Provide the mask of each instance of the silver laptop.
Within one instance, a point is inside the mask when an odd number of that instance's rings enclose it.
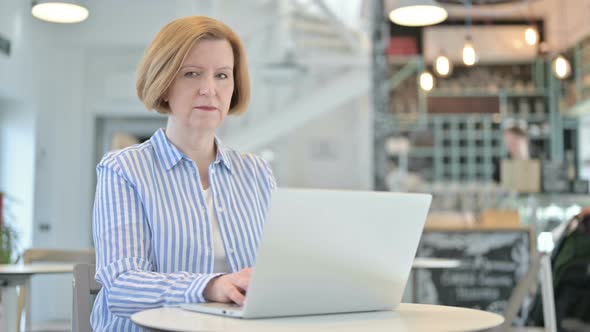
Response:
[[[388,310],[392,310],[400,303],[423,228],[431,200],[432,195],[380,192],[287,189],[277,189],[273,195],[244,306],[218,303],[184,304],[181,308],[193,311],[243,318],[254,318]]]

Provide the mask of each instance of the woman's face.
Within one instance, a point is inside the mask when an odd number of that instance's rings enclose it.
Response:
[[[504,133],[504,140],[506,147],[508,151],[517,151],[519,147],[521,139],[522,138],[508,131]]]
[[[203,40],[197,42],[190,50],[177,75],[174,79],[165,97],[168,101],[171,112],[171,119],[179,126],[203,132],[213,131],[221,125],[228,112],[234,88],[234,79],[233,75],[234,59],[230,43],[226,40]]]

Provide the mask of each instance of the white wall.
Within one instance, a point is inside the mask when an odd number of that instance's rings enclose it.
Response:
[[[32,48],[34,37],[33,31],[28,23],[31,19],[27,12],[28,5],[27,1],[17,0],[2,0],[0,3],[0,34],[11,41],[11,53],[8,57],[4,54],[0,54],[0,97],[15,100],[24,100],[32,95],[31,86],[33,75],[33,55]]]
[[[0,190],[13,197],[19,201],[8,203],[14,205],[15,218],[21,235],[21,246],[31,245],[31,237],[33,202],[32,186],[34,173],[33,166],[34,144],[31,144],[34,139],[34,113],[31,108],[34,101],[28,99],[33,93],[32,86],[31,49],[32,40],[30,29],[26,29],[22,21],[26,19],[22,14],[26,5],[22,0],[3,0],[0,4],[0,34],[11,41],[11,55],[0,54]],[[20,178],[26,182],[22,187],[17,186]]]
[[[372,140],[373,134],[371,108],[369,102],[369,95],[349,103],[323,116],[304,127],[291,133],[271,147],[277,157],[274,163],[275,175],[280,186],[334,189],[372,189]]]
[[[0,190],[6,194],[4,207],[14,217],[7,220],[19,233],[20,248],[31,246],[32,242],[33,198],[34,178],[35,120],[34,113],[31,109],[31,105],[20,102],[4,100],[0,100]]]

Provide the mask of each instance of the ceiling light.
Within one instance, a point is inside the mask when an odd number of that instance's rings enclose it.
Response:
[[[70,0],[50,1],[42,1],[33,1],[32,9],[31,12],[33,16],[41,20],[57,23],[77,23],[85,20],[89,15],[88,9],[77,1]]]
[[[430,91],[433,89],[434,85],[434,79],[433,75],[429,72],[425,71],[420,74],[419,81],[420,87],[425,91]]]
[[[392,11],[388,14],[391,21],[399,25],[406,26],[425,26],[437,24],[445,20],[448,16],[446,9],[441,6],[434,0],[398,0]]]
[[[532,46],[537,44],[538,40],[538,34],[537,30],[533,27],[528,27],[525,31],[525,41],[527,44]]]
[[[469,66],[473,66],[477,61],[477,55],[475,50],[471,41],[471,38],[468,36],[465,43],[462,53],[462,58],[465,65]]]
[[[450,75],[454,66],[452,64],[448,57],[443,54],[441,54],[435,59],[434,68],[434,69],[437,74],[438,75],[442,77],[446,77]]]
[[[568,78],[571,73],[571,66],[569,62],[563,55],[560,55],[553,61],[552,68],[557,78],[562,79]]]

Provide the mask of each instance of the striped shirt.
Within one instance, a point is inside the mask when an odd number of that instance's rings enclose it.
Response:
[[[184,303],[204,302],[203,292],[209,280],[215,277],[212,227],[198,171],[197,165],[168,140],[163,129],[159,129],[148,141],[118,151],[107,153],[97,167],[97,185],[93,215],[93,234],[96,251],[96,280],[103,286],[96,298],[91,317],[93,331],[143,331],[132,323],[128,316],[141,310]],[[253,266],[272,191],[276,185],[271,169],[265,161],[253,154],[243,154],[226,147],[216,138],[217,158],[209,167],[209,180],[214,209],[231,272]]]

